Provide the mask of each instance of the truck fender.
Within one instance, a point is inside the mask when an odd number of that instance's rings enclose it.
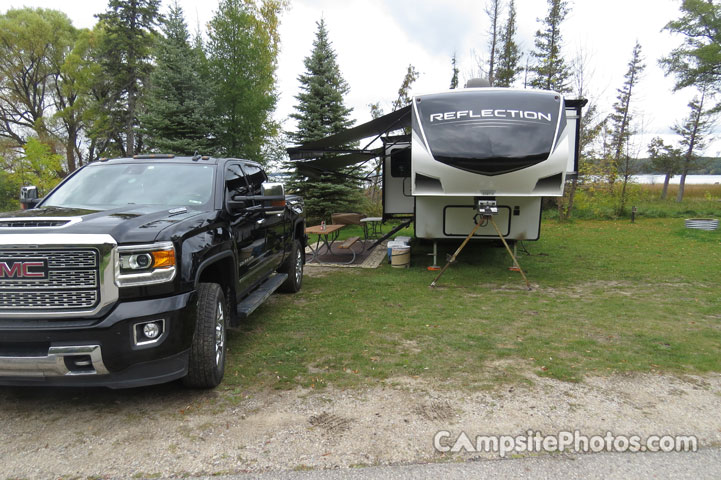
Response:
[[[232,266],[236,265],[234,255],[232,251],[226,251],[211,256],[202,261],[197,270],[195,277],[194,286],[197,287],[200,282],[200,278],[205,270],[214,264],[226,258],[228,258]],[[232,273],[231,282],[233,286],[237,284],[237,271],[235,268],[231,268]]]

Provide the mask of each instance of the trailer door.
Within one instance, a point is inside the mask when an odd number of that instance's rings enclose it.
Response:
[[[409,143],[404,145],[395,145],[387,149],[383,165],[383,198],[384,216],[389,216],[410,214],[414,214],[414,198],[411,194],[411,152]]]

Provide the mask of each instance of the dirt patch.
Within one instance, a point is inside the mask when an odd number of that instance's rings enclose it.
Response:
[[[323,277],[333,272],[337,272],[338,270],[337,268],[311,264],[307,264],[304,270],[304,276],[311,277]]]
[[[639,285],[638,283],[617,281],[604,281],[598,280],[560,287],[550,287],[539,285],[533,285],[533,289],[541,293],[546,293],[554,295],[562,295],[569,298],[587,298],[600,292],[609,295],[631,296],[642,292],[646,294],[658,294],[662,287],[679,289],[688,288],[705,288],[708,286],[699,282],[694,284],[678,282],[654,283],[646,285]]]
[[[210,392],[189,391],[173,385],[126,391],[90,390],[0,389],[0,452],[4,477],[32,478],[109,476],[126,478],[138,473],[162,476],[303,468],[342,468],[362,464],[381,464],[435,461],[443,457],[432,448],[433,435],[440,430],[473,435],[522,435],[530,429],[548,434],[577,429],[584,435],[625,434],[632,435],[672,434],[697,435],[701,447],[721,444],[721,417],[713,413],[721,410],[721,375],[673,377],[647,374],[588,378],[582,383],[567,383],[545,378],[487,391],[446,390],[417,379],[400,377],[364,390],[344,391],[330,388],[319,391],[301,390],[252,393],[230,390]]]
[[[424,404],[418,405],[415,409],[415,413],[419,415],[426,420],[433,421],[450,421],[453,417],[455,413],[453,408],[448,401],[443,401],[441,402],[435,402],[428,404]]]
[[[309,421],[310,425],[320,428],[329,433],[341,433],[349,429],[351,424],[351,420],[347,418],[344,418],[334,414],[324,412],[318,415],[310,416]]]

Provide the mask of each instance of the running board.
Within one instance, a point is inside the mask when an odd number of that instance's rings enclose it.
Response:
[[[237,306],[237,316],[242,319],[246,318],[262,304],[273,292],[279,288],[288,277],[288,275],[286,274],[277,273],[266,280],[249,295],[242,300]]]

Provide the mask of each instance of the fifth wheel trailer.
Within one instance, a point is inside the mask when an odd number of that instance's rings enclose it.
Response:
[[[467,237],[475,225],[474,216],[482,205],[493,207],[495,221],[506,240],[537,240],[540,234],[541,198],[563,196],[566,177],[577,174],[581,112],[586,100],[570,100],[553,91],[497,88],[468,88],[415,96],[409,106],[367,123],[317,141],[290,148],[288,152],[301,173],[310,177],[334,173],[356,176],[367,170],[367,163],[375,157],[382,160],[383,219],[413,216],[416,237],[432,240]],[[474,239],[498,239],[496,231],[489,225],[477,229]],[[347,146],[365,138],[366,147],[351,148]]]

